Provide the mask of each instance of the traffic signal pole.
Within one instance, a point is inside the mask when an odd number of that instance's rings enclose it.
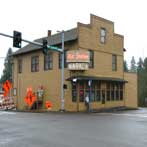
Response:
[[[26,40],[25,39],[21,39],[21,41],[28,43],[33,44],[37,46],[40,46],[42,49],[43,44],[38,42]],[[58,48],[54,46],[47,45],[48,49],[54,50],[55,51],[62,52],[62,49]],[[9,35],[2,33],[0,33],[1,36],[9,37],[10,38],[14,38],[14,36]]]
[[[48,49],[56,51],[61,52],[62,57],[62,61],[61,74],[61,110],[62,112],[65,111],[65,107],[64,104],[65,106],[64,97],[64,31],[62,31],[61,34],[62,35],[61,38],[62,45],[62,49],[55,46],[53,46],[47,45],[47,47]],[[37,46],[40,46],[41,48],[43,47],[43,43],[41,43],[33,41],[29,41],[21,38],[21,41],[31,44],[33,44]],[[9,35],[2,33],[0,33],[1,36],[9,37],[10,38],[14,38],[14,36]]]

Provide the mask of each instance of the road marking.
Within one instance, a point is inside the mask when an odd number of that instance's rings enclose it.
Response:
[[[120,115],[125,116],[134,117],[147,118],[147,114],[138,114],[124,113],[125,114],[121,113],[103,113],[101,114],[105,114],[109,115],[107,114],[122,116]]]
[[[13,112],[2,112],[4,111],[0,112],[0,115],[3,115],[8,114],[13,115],[17,113]]]

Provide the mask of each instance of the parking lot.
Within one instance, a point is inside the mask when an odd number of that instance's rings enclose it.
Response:
[[[138,110],[126,111],[115,113],[89,113],[91,114],[83,113],[34,113],[14,112],[0,111],[0,147],[77,147],[97,147],[95,146],[104,147],[147,147],[147,109],[142,108]]]

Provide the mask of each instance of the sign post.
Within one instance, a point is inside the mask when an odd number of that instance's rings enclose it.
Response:
[[[88,82],[89,88],[89,113],[91,110],[91,99],[92,89],[92,85],[91,87],[92,83],[92,81],[91,78]]]

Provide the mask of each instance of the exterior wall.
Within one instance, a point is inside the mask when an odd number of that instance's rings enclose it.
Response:
[[[113,22],[103,19],[93,15],[91,15],[91,23],[90,25],[86,25],[79,23],[78,22],[79,40],[79,49],[92,50],[94,51],[94,68],[89,70],[85,72],[85,75],[90,75],[97,76],[121,78],[123,79],[123,36],[115,34],[114,31],[114,26]],[[106,30],[106,43],[104,44],[103,45],[100,41],[100,30],[101,28],[105,28]],[[118,55],[117,56],[117,71],[112,71],[112,54]]]
[[[59,111],[59,110],[61,107],[61,96],[61,69],[59,69],[59,65],[58,61],[59,53],[57,52],[53,52],[53,69],[51,70],[44,71],[44,56],[42,52],[41,51],[37,51],[37,52],[22,55],[14,58],[14,89],[16,86],[17,90],[17,95],[15,101],[18,109],[22,110],[26,108],[26,103],[25,105],[24,99],[26,95],[27,88],[32,87],[33,91],[33,92],[37,92],[38,87],[41,85],[43,85],[44,89],[44,96],[43,105],[42,109],[45,109],[45,102],[46,100],[50,100],[52,102],[53,106],[53,111]],[[70,87],[70,83],[66,81],[65,84],[67,84],[68,88],[69,89],[65,90],[65,99],[66,99],[65,103],[65,107],[66,107],[72,111],[72,109],[76,109],[74,107],[75,104],[72,104],[71,99]],[[31,72],[31,57],[36,55],[39,56],[39,71],[37,72]],[[17,68],[19,58],[21,58],[23,63],[22,68],[22,73],[18,73],[18,66]],[[68,45],[64,48],[67,49],[77,49],[77,47],[75,43],[73,43],[71,47],[71,45]],[[70,76],[69,73],[69,71],[65,69],[65,78]]]
[[[117,59],[117,71],[112,71],[112,54],[96,51],[94,53],[94,68],[91,68],[83,73],[86,75],[98,76],[103,77],[109,77],[122,78],[123,80],[123,56],[119,56],[118,54]]]
[[[125,104],[127,107],[136,108],[138,107],[138,103],[137,94],[138,96],[137,91],[138,91],[137,88],[137,74],[135,73],[125,73],[124,76],[126,81],[128,81],[128,83],[126,83],[125,88],[125,99],[126,97],[125,102]]]

